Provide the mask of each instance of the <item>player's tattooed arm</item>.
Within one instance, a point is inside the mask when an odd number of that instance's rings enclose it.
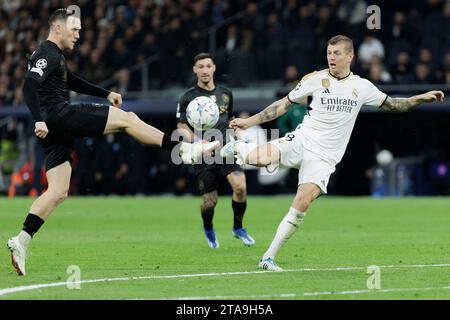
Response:
[[[383,110],[391,112],[405,112],[409,110],[413,107],[417,105],[417,102],[416,105],[413,101],[413,97],[409,98],[394,98],[388,97],[382,106]]]
[[[386,101],[383,103],[382,108],[383,110],[393,112],[403,112],[407,111],[414,106],[412,102],[412,98],[395,98],[387,97]]]
[[[285,97],[281,99],[274,102],[262,111],[246,119],[238,118],[230,121],[229,127],[233,129],[246,129],[253,126],[276,119],[286,113],[293,104],[286,95]]]
[[[255,115],[258,119],[260,124],[261,123],[262,123],[270,121],[275,119],[281,116],[287,112],[292,105],[292,103],[288,100],[287,96],[283,98],[274,102],[262,111],[256,115]]]
[[[426,93],[414,96],[407,98],[395,98],[387,97],[386,101],[382,104],[381,108],[386,111],[395,112],[405,112],[418,105],[424,103],[436,101],[443,101],[444,95],[442,91],[431,91]]]

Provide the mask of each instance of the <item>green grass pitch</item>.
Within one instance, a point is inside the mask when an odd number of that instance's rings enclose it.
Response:
[[[244,247],[241,241],[231,236],[232,216],[230,197],[221,197],[217,206],[214,221],[217,236],[221,246],[216,251],[209,248],[204,238],[199,210],[200,198],[167,197],[130,198],[70,198],[57,209],[35,237],[30,248],[26,277],[19,277],[13,273],[6,245],[7,239],[19,231],[32,199],[0,200],[0,241],[3,248],[0,255],[0,299],[168,299],[187,298],[210,299],[450,299],[450,198],[418,198],[386,199],[322,197],[312,205],[300,229],[278,254],[277,263],[288,271],[279,273],[258,272],[256,267],[261,256],[271,242],[279,222],[286,213],[292,200],[292,196],[262,197],[250,196],[244,224],[257,243],[252,247]],[[66,272],[69,266],[79,266],[81,279],[80,289],[70,289],[64,284],[71,275]],[[367,288],[368,278],[378,276],[380,280],[381,289]],[[57,283],[53,286],[32,287],[20,292],[17,287]],[[367,266],[380,266],[379,274],[367,273]]]

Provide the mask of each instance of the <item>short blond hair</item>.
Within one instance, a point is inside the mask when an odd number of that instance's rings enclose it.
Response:
[[[328,40],[327,45],[335,45],[341,42],[344,42],[345,47],[347,51],[348,52],[352,52],[354,51],[353,42],[349,37],[342,35],[336,35]]]

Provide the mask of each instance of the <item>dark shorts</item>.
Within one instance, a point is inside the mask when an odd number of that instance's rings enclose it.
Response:
[[[45,163],[47,171],[67,161],[72,162],[71,156],[74,140],[83,137],[93,137],[102,135],[105,129],[109,111],[109,107],[105,105],[95,104],[82,104],[72,105],[66,104],[54,108],[49,112],[46,120],[46,124],[50,132],[45,139],[39,139],[45,154]]]
[[[231,173],[236,171],[243,172],[243,170],[240,165],[234,164],[203,164],[197,165],[195,169],[199,191],[201,195],[217,190],[220,179],[227,176]]]

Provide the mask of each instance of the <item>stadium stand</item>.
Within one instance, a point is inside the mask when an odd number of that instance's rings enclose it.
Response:
[[[365,27],[368,2],[363,0],[324,0],[316,1],[294,0],[261,1],[225,0],[161,0],[139,1],[101,0],[93,1],[81,0],[76,2],[81,9],[83,29],[76,50],[68,56],[69,68],[89,80],[117,90],[127,97],[154,98],[144,93],[152,91],[160,96],[173,96],[193,84],[191,68],[193,56],[202,50],[215,53],[218,68],[217,81],[237,89],[272,86],[275,92],[287,83],[283,79],[286,69],[295,68],[300,76],[311,71],[326,67],[326,56],[316,53],[325,51],[327,39],[340,32],[352,37],[355,43],[355,58],[353,72],[367,78],[378,85],[390,85],[394,93],[409,93],[404,88],[423,91],[421,85],[439,85],[448,91],[450,87],[450,0],[428,0],[370,1],[382,7],[381,30],[370,31]],[[0,9],[0,121],[2,173],[0,179],[0,191],[5,194],[35,194],[40,192],[40,177],[28,180],[13,175],[19,172],[40,173],[41,155],[36,151],[29,118],[24,107],[21,89],[24,75],[27,69],[27,58],[46,36],[48,15],[56,9],[70,5],[69,1],[3,0]],[[120,135],[113,141],[103,138],[80,141],[76,148],[78,157],[92,157],[92,163],[98,163],[99,152],[110,154],[115,160],[114,169],[99,166],[75,167],[73,193],[86,194],[127,194],[165,192],[195,192],[193,186],[179,182],[175,187],[167,177],[190,177],[190,169],[164,165],[164,155],[137,145]],[[162,103],[142,99],[128,104],[147,114],[147,120],[170,129],[175,127],[175,103],[177,96]],[[241,102],[237,95],[237,110],[254,111],[272,98],[258,98],[250,108],[248,102]],[[362,177],[358,185],[348,189],[330,186],[331,192],[367,193],[369,182],[361,189]],[[131,159],[113,157],[115,150],[126,147],[132,149]],[[450,161],[450,156],[442,149],[443,141],[434,146],[443,162]],[[106,177],[106,170],[115,170],[117,175]]]

